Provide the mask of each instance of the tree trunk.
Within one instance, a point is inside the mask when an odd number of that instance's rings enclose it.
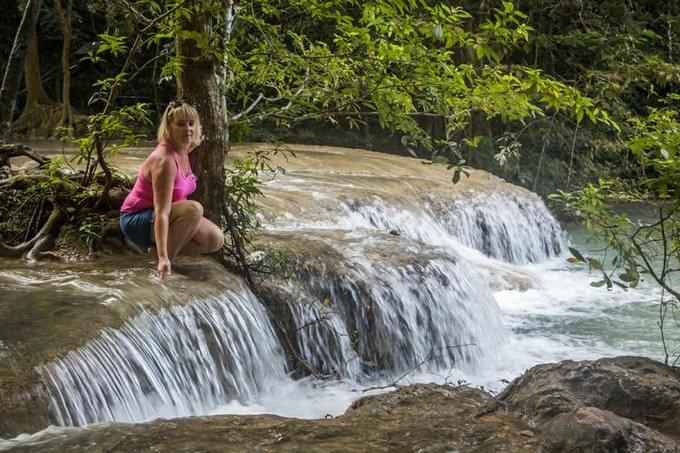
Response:
[[[25,111],[41,105],[52,105],[55,103],[46,93],[42,82],[37,33],[34,26],[33,36],[30,42],[28,49],[25,67],[25,80],[27,95]]]
[[[34,27],[28,48],[24,72],[27,95],[25,107],[20,116],[11,126],[11,133],[33,137],[47,137],[53,134],[61,112],[57,105],[45,92],[41,78],[40,64],[37,35]]]
[[[10,126],[21,81],[21,76],[24,70],[24,63],[26,59],[27,50],[31,40],[34,36],[35,25],[39,14],[41,0],[28,0],[25,6],[23,15],[16,34],[10,55],[7,64],[0,89],[0,138],[5,140],[9,134]]]
[[[63,36],[62,55],[61,59],[63,76],[62,87],[62,111],[58,126],[67,127],[70,135],[73,133],[73,122],[70,101],[70,61],[72,30],[71,18],[72,6],[72,0],[68,0],[66,9],[62,8],[61,0],[54,0],[54,5],[56,14]]]
[[[224,137],[225,119],[216,75],[217,63],[211,54],[211,50],[198,47],[196,41],[189,39],[177,39],[177,53],[184,65],[177,77],[179,98],[195,106],[198,110],[205,137],[201,145],[191,153],[191,163],[198,180],[197,189],[192,198],[202,203],[206,217],[219,225],[223,225],[225,176],[224,169],[226,145]],[[193,16],[182,23],[182,28],[186,31],[198,33],[209,38],[213,36],[213,18],[198,7]],[[193,1],[194,5],[199,6],[201,1]]]

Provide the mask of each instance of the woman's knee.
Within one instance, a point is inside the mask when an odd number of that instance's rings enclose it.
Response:
[[[198,231],[194,237],[194,241],[199,244],[203,251],[203,253],[212,253],[221,249],[224,244],[224,234],[218,226],[204,217],[201,221]]]
[[[171,212],[173,217],[179,217],[179,216],[192,218],[199,222],[203,215],[203,209],[202,205],[198,202],[193,200],[187,200],[172,204]]]
[[[220,228],[213,224],[212,223],[208,237],[208,247],[211,253],[215,252],[219,250],[223,247],[224,243],[224,234]]]

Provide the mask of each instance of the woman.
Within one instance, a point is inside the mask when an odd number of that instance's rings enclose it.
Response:
[[[202,204],[186,198],[196,190],[196,180],[190,165],[189,155],[202,141],[200,121],[196,109],[188,104],[177,101],[170,104],[163,114],[158,131],[158,144],[142,165],[132,190],[124,201],[121,208],[120,225],[124,235],[144,250],[149,250],[155,243],[158,259],[157,274],[162,279],[171,273],[171,262],[178,253],[212,253],[220,249],[224,241],[224,235],[219,227],[204,217]]]

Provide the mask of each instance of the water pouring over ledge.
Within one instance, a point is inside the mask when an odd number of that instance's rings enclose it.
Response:
[[[516,351],[508,357],[507,344],[520,348],[526,338],[504,329],[491,289],[520,297],[519,290],[541,294],[542,272],[550,268],[565,245],[561,230],[537,197],[482,172],[474,172],[471,179],[452,189],[445,169],[423,165],[413,160],[358,151],[303,146],[291,162],[287,175],[278,175],[266,183],[266,196],[260,213],[267,235],[261,241],[277,248],[289,248],[294,280],[271,279],[273,299],[267,305],[281,308],[298,357],[286,357],[280,337],[270,334],[279,327],[266,324],[268,314],[251,295],[239,292],[193,299],[181,307],[145,312],[47,365],[42,370],[49,393],[53,422],[78,425],[103,420],[143,420],[154,417],[194,414],[258,406],[265,412],[280,395],[270,390],[289,381],[285,373],[297,369],[295,360],[303,360],[324,373],[338,375],[355,388],[375,380],[388,380],[424,362],[418,371],[452,375],[487,386],[509,378],[541,358]],[[260,317],[249,331],[233,337],[237,325],[223,305],[237,305],[246,300]],[[572,341],[562,351],[534,336],[532,350],[554,354],[548,361],[580,346]],[[255,384],[237,383],[240,364],[228,363],[225,355],[241,356]],[[578,353],[611,354],[612,347],[585,344]],[[157,347],[133,340],[158,335]],[[248,350],[247,344],[270,344],[265,352]],[[231,335],[234,345],[220,344],[222,335]],[[527,329],[513,313],[512,322]],[[116,366],[110,368],[108,357],[116,357]],[[263,369],[261,361],[278,366]]]

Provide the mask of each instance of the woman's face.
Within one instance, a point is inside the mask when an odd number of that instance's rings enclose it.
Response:
[[[195,131],[196,124],[193,119],[186,117],[177,117],[172,119],[171,124],[171,138],[176,147],[183,149],[187,148],[191,145]]]

